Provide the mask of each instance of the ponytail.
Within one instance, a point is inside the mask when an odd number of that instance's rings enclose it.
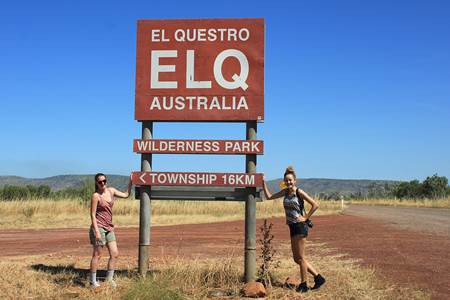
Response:
[[[293,175],[294,179],[296,179],[296,175],[293,167],[292,166],[288,166],[285,171],[284,176],[285,179],[286,175],[291,174]]]

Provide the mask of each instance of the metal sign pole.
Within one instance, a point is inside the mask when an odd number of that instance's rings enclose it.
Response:
[[[247,196],[245,204],[245,251],[244,264],[245,282],[252,282],[256,280],[256,201],[255,196],[256,192],[256,188],[249,187],[247,190]],[[247,140],[256,140],[257,128],[257,124],[255,120],[250,122],[246,122],[246,135]],[[256,173],[256,154],[246,155],[246,173]]]
[[[151,186],[140,186],[140,214],[139,237],[139,257],[138,262],[139,274],[145,277],[148,270],[149,258],[150,235],[151,215],[151,205],[150,200],[151,190]],[[152,154],[147,153],[143,153],[141,157],[141,172],[152,172]],[[153,131],[153,122],[147,121],[142,121],[142,139],[147,140],[152,139]]]

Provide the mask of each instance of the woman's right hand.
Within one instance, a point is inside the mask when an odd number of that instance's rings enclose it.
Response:
[[[297,220],[300,222],[305,222],[306,220],[306,218],[300,215],[300,216],[297,217]]]
[[[97,231],[96,229],[95,234],[96,240],[101,240],[101,235],[98,229]]]

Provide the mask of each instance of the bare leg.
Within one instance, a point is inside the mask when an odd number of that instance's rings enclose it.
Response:
[[[302,265],[304,265],[307,271],[308,272],[314,276],[317,276],[318,272],[316,270],[305,258],[306,238],[302,238],[298,236],[295,236],[291,238],[291,246],[294,260],[300,267],[300,275],[303,276],[301,279],[302,282],[306,281],[306,271],[302,271]]]
[[[100,286],[97,281],[96,272],[98,267],[98,263],[100,259],[101,255],[101,246],[95,245],[93,247],[93,252],[90,265],[90,271],[91,269],[90,277],[90,281],[91,287],[96,288]]]
[[[305,250],[306,242],[305,244],[306,239],[304,238],[298,238],[298,244],[299,254],[300,260],[299,258],[300,272],[301,282],[306,282],[307,280],[307,265],[305,259]]]
[[[294,261],[299,265],[300,269],[300,278],[301,282],[306,282],[307,277],[306,279],[307,266],[304,262],[304,253],[305,247],[304,238],[301,237],[297,235],[292,237],[291,238],[291,245],[293,256]]]
[[[315,277],[316,276],[319,274],[313,266],[306,260],[304,260],[307,267],[308,272]]]
[[[101,254],[101,246],[94,245],[93,248],[93,252],[91,260],[90,267],[91,272],[96,272],[98,267],[98,261],[100,260]]]
[[[116,261],[117,261],[118,255],[119,255],[116,241],[111,241],[113,242],[109,242],[107,245],[109,251],[110,257],[108,263],[108,270],[114,270]]]

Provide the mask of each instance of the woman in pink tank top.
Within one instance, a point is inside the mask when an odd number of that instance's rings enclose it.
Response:
[[[95,174],[95,191],[92,196],[91,201],[91,225],[89,233],[91,243],[93,246],[93,252],[90,267],[91,272],[90,277],[90,281],[91,287],[96,288],[101,285],[97,282],[96,273],[99,259],[100,259],[103,246],[107,246],[110,257],[108,263],[108,269],[106,279],[106,281],[113,287],[117,286],[113,280],[114,270],[114,266],[118,256],[118,251],[116,239],[114,231],[114,226],[112,222],[112,210],[115,197],[124,198],[128,198],[131,191],[131,176],[128,184],[128,188],[126,192],[122,192],[112,187],[107,187],[107,180],[105,175],[101,173]]]

